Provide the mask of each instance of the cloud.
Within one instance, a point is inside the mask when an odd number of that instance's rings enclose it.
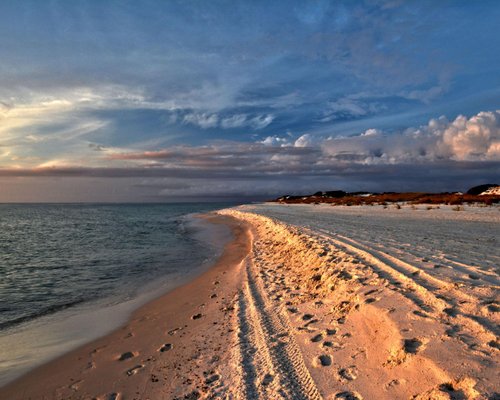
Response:
[[[260,142],[266,146],[273,146],[271,147],[279,146],[283,147],[287,146],[291,146],[290,139],[290,138],[275,136],[269,136]]]
[[[2,197],[6,201],[160,201],[180,199],[204,200],[216,198],[228,198],[244,200],[270,199],[285,194],[302,194],[325,190],[342,189],[352,191],[362,190],[381,191],[444,191],[465,190],[477,184],[490,182],[498,178],[500,171],[500,162],[464,162],[448,161],[436,162],[431,169],[425,164],[372,165],[339,163],[335,166],[308,165],[297,168],[288,161],[280,168],[258,171],[248,168],[223,167],[219,168],[75,168],[59,167],[33,169],[9,170],[0,169],[0,177],[4,191]]]
[[[370,129],[360,135],[348,137],[338,137],[325,140],[321,145],[326,155],[334,159],[367,164],[388,164],[434,162],[443,160],[464,161],[500,161],[500,111],[487,111],[468,118],[464,116],[459,116],[451,122],[444,117],[430,120],[427,125],[416,128],[409,128],[402,132],[393,134],[388,134],[378,130]]]
[[[321,174],[351,165],[374,165],[423,164],[431,166],[436,163],[451,162],[500,162],[500,111],[485,111],[471,117],[459,116],[450,122],[443,116],[436,119],[431,119],[427,125],[406,129],[402,131],[390,133],[377,129],[369,129],[360,134],[353,136],[319,137],[309,133],[296,138],[289,136],[270,136],[255,142],[214,141],[212,144],[201,146],[178,145],[163,149],[147,151],[129,151],[122,149],[99,147],[100,152],[92,152],[98,155],[103,152],[100,162],[116,167],[148,167],[157,169],[172,168],[179,172],[185,169],[192,171],[200,168],[200,173],[223,172],[240,174],[243,168],[247,176],[260,173],[279,174],[290,173],[300,175],[302,170],[312,174]],[[92,143],[88,148],[97,149]]]
[[[221,127],[225,129],[232,128],[236,128],[244,126],[247,124],[247,116],[244,114],[236,114],[230,117],[224,118],[223,118],[221,122]]]
[[[255,130],[263,129],[272,123],[275,117],[271,114],[266,114],[253,116],[253,117],[246,114],[236,114],[226,117],[222,117],[215,113],[207,113],[191,112],[184,115],[182,119],[184,123],[195,125],[203,129],[219,127],[226,129],[249,127]],[[177,118],[172,121],[176,122]]]
[[[218,126],[219,118],[217,114],[197,113],[191,113],[183,116],[183,122],[186,123],[196,125],[204,129],[211,128]]]
[[[363,94],[356,94],[347,97],[341,98],[335,101],[328,102],[327,107],[323,110],[321,118],[318,120],[321,122],[330,122],[338,120],[344,120],[361,118],[378,113],[385,110],[388,107],[379,101],[375,101],[372,99],[363,99]]]
[[[332,114],[341,113],[347,113],[353,116],[359,116],[366,115],[367,110],[360,106],[359,102],[347,98],[344,98],[334,102],[329,103],[329,110]]]
[[[311,134],[305,134],[296,139],[293,146],[297,147],[312,147],[316,145],[317,141]]]
[[[443,120],[436,123],[436,130],[435,134],[442,137],[439,143],[442,152],[457,160],[500,160],[500,110],[492,112],[481,112],[469,119],[464,116],[459,116],[451,123],[447,124],[444,121],[444,131],[442,125]],[[429,124],[430,127],[435,124]]]
[[[249,120],[249,124],[255,129],[262,129],[266,127],[273,122],[273,121],[275,117],[274,116],[270,114],[265,114],[267,115],[263,115],[257,116]]]
[[[408,92],[401,92],[400,95],[401,97],[413,100],[418,100],[428,105],[431,101],[445,93],[446,89],[442,86],[438,85],[427,89],[419,90],[412,90]]]
[[[468,186],[494,179],[500,172],[500,111],[484,111],[471,117],[459,116],[450,121],[443,117],[430,120],[426,125],[391,133],[376,129],[369,129],[355,136],[331,137],[318,137],[310,133],[299,136],[270,136],[262,140],[250,142],[218,141],[202,146],[177,145],[148,151],[106,147],[92,143],[85,144],[93,162],[85,161],[77,151],[72,157],[56,157],[37,162],[35,168],[21,167],[0,168],[0,178],[23,177],[27,179],[47,179],[54,176],[63,179],[78,178],[134,180],[144,177],[148,183],[143,190],[152,196],[225,196],[266,196],[339,188],[350,190],[465,190]]]

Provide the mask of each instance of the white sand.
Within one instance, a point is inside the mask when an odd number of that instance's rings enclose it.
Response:
[[[498,208],[467,208],[463,211],[453,211],[451,207],[428,210],[422,206],[415,210],[408,206],[401,209],[376,207],[286,206],[268,204],[242,207],[226,212],[251,224],[255,228],[252,255],[246,261],[247,279],[238,299],[239,324],[240,374],[238,398],[271,398],[458,399],[495,398],[499,389],[498,370],[498,282],[500,212]],[[254,213],[271,216],[274,220]]]
[[[122,329],[38,370],[0,391],[0,398],[194,399],[496,399],[499,395],[498,287],[500,213],[498,208],[467,208],[455,212],[450,207],[428,210],[423,206],[402,209],[375,207],[288,206],[265,204],[225,210],[218,214],[234,217],[221,222],[241,221],[240,226],[232,222],[238,240],[228,246],[217,266],[195,281],[145,307]]]

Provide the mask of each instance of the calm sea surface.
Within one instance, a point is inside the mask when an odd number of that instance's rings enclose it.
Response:
[[[0,385],[32,367],[86,341],[103,334],[124,322],[132,310],[149,299],[180,284],[212,261],[230,237],[227,227],[211,225],[191,215],[222,208],[229,204],[108,205],[0,205]]]

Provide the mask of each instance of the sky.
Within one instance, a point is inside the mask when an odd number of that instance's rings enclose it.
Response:
[[[154,202],[215,200],[250,201],[325,190],[372,191],[463,191],[476,184],[499,183],[500,167],[500,1],[322,1],[216,1],[123,1],[99,0],[49,1],[0,1],[0,202]]]

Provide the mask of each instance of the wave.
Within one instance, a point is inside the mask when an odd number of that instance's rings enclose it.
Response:
[[[37,318],[55,313],[69,308],[85,302],[88,299],[78,299],[73,301],[65,303],[59,304],[55,304],[37,311],[35,311],[26,315],[8,320],[0,322],[0,331],[5,330],[26,322],[33,320]]]

